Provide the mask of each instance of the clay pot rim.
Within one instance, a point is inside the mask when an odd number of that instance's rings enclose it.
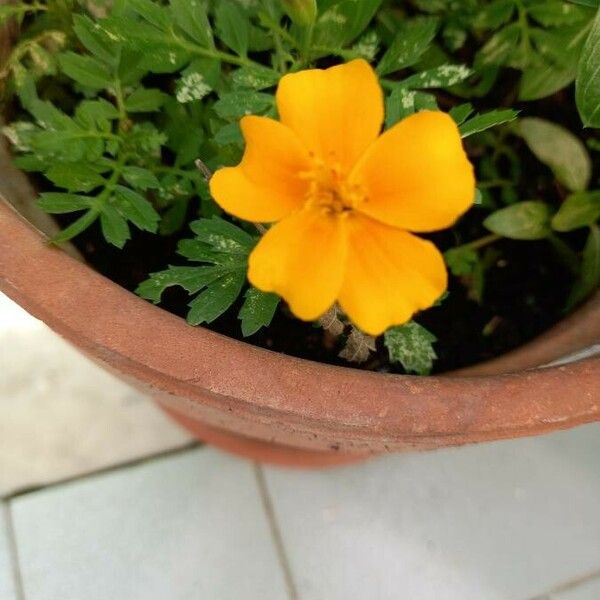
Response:
[[[120,373],[144,380],[157,390],[241,415],[250,422],[271,423],[301,434],[356,440],[385,449],[401,440],[451,437],[460,442],[523,435],[600,420],[599,377],[600,357],[562,366],[504,374],[477,375],[477,371],[424,378],[402,375],[383,374],[324,364],[276,353],[202,328],[189,327],[184,320],[141,299],[46,242],[46,238],[0,197],[0,289],[87,353]],[[569,327],[589,328],[600,320],[600,294],[584,309],[569,318]],[[81,307],[82,287],[94,293]],[[581,393],[568,397],[575,380]],[[532,398],[531,391],[536,390],[543,398]],[[550,343],[555,334],[545,334]]]

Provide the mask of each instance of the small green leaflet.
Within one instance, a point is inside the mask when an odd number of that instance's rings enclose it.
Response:
[[[236,91],[223,94],[220,98],[214,105],[214,109],[219,116],[227,120],[238,119],[246,115],[263,114],[274,107],[274,99],[272,95],[264,93],[251,91]]]
[[[552,228],[557,231],[564,232],[595,224],[600,218],[600,190],[593,191],[574,193],[565,199],[559,210],[554,216],[552,220]]]
[[[589,36],[585,44],[579,64],[576,83],[576,103],[585,127],[600,127],[600,9],[599,9]]]
[[[581,191],[586,189],[592,176],[592,163],[588,152],[581,140],[568,130],[557,124],[535,117],[520,119],[517,131],[523,138],[534,155],[551,169],[559,182],[572,191]]]
[[[262,328],[267,326],[271,323],[280,300],[276,294],[262,292],[256,288],[250,287],[245,294],[245,300],[238,317],[241,321],[241,326],[243,337],[251,336]]]
[[[388,350],[390,361],[394,363],[400,363],[407,372],[422,375],[427,375],[431,372],[434,362],[437,357],[432,345],[438,340],[433,334],[416,322],[412,321],[404,325],[391,328],[384,333],[384,343]]]
[[[66,52],[59,57],[59,62],[61,67],[65,74],[75,81],[83,86],[98,90],[110,87],[114,82],[114,78],[107,67],[101,62],[94,57],[78,55],[73,52]]]
[[[551,233],[550,226],[550,207],[542,201],[522,201],[496,211],[486,218],[483,224],[490,231],[508,238],[519,240],[531,240],[544,239]]]
[[[413,75],[401,82],[402,86],[412,89],[439,88],[447,88],[457,84],[468,78],[474,71],[463,65],[445,64]]]
[[[438,21],[436,18],[424,17],[403,22],[394,40],[378,65],[377,70],[380,76],[384,76],[389,74],[414,65],[428,48],[434,37],[437,29]]]
[[[465,245],[447,250],[444,254],[445,261],[452,274],[458,277],[471,275],[474,271],[479,261],[479,256],[477,251],[467,245]]]
[[[74,163],[70,164],[58,163],[51,167],[45,174],[48,179],[57,186],[68,190],[71,192],[89,192],[105,183],[104,178],[95,170],[85,163]]]
[[[248,52],[250,32],[249,25],[249,21],[240,3],[230,0],[219,0],[216,9],[216,28],[220,38],[227,46],[241,56],[246,56]]]
[[[152,274],[149,279],[142,283],[135,292],[142,297],[158,304],[163,293],[169,287],[180,286],[195,296],[189,304],[188,322],[193,325],[212,322],[229,309],[238,298],[245,284],[248,257],[256,242],[256,238],[234,225],[218,217],[210,219],[201,219],[192,223],[190,227],[195,234],[195,238],[181,241],[178,248],[178,254],[200,265],[183,267],[173,266],[164,271]],[[239,316],[244,336],[252,335],[271,322],[279,301],[279,297],[250,288],[247,292]]]
[[[510,109],[496,110],[481,114],[478,114],[468,119],[460,125],[460,131],[463,138],[465,138],[493,127],[513,121],[518,117],[518,111]]]

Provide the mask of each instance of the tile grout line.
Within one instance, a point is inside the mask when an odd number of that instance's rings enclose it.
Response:
[[[299,600],[299,596],[290,563],[286,552],[282,534],[275,513],[271,496],[268,487],[262,466],[255,462],[254,469],[256,478],[262,503],[268,520],[271,534],[276,550],[279,562],[282,569],[290,600]]]
[[[530,598],[527,600],[552,600],[555,594],[557,594],[574,589],[596,579],[600,579],[600,569],[596,570],[583,575],[577,576],[558,585],[548,591]]]
[[[54,481],[47,484],[33,485],[0,497],[0,502],[6,502],[31,494],[39,492],[43,490],[52,489],[64,485],[112,473],[117,471],[144,465],[144,464],[185,453],[204,446],[195,440],[182,446],[164,451],[161,451],[120,463],[102,467],[93,471],[86,472]]]
[[[10,564],[13,578],[16,596],[16,600],[25,600],[24,588],[18,553],[17,543],[16,538],[10,505],[6,502],[2,502],[2,508],[3,518],[6,528]]]

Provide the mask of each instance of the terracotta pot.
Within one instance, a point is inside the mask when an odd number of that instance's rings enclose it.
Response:
[[[153,397],[166,412],[201,439],[230,451],[253,459],[292,466],[325,466],[357,461],[377,453],[413,449],[426,449],[537,434],[600,420],[600,357],[563,366],[528,370],[600,341],[600,291],[586,306],[534,342],[500,359],[442,377],[423,378],[381,374],[330,366],[274,353],[200,328],[191,328],[181,319],[136,297],[83,264],[71,247],[66,251],[48,245],[43,231],[51,233],[56,225],[33,207],[34,192],[23,175],[14,169],[0,149],[0,289],[101,365]],[[0,31],[0,57],[9,50],[8,37]],[[27,222],[12,206],[27,217]]]
[[[44,235],[23,218],[4,200],[0,200],[0,289],[103,366],[153,397],[165,411],[203,440],[255,460],[298,466],[323,466],[355,461],[377,453],[413,449],[426,449],[538,434],[600,420],[600,358],[592,358],[563,366],[526,370],[600,340],[600,293],[576,313],[527,347],[490,363],[455,374],[425,378],[381,374],[326,365],[282,355],[199,328],[190,327],[183,320],[136,297],[56,247],[48,245]]]

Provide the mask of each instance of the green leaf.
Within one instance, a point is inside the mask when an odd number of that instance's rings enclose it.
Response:
[[[263,292],[255,288],[251,287],[247,291],[245,295],[245,300],[239,313],[238,317],[241,321],[242,336],[247,337],[257,333],[261,328],[269,326],[273,318],[280,300],[276,294]]]
[[[91,208],[90,207],[90,201],[87,197],[78,195],[65,193],[48,192],[42,193],[36,203],[41,209],[50,214],[63,214]]]
[[[100,175],[88,165],[84,163],[74,163],[64,164],[59,163],[52,166],[44,175],[57,186],[64,188],[70,191],[89,192],[98,187],[104,184],[104,178]]]
[[[472,103],[466,103],[452,108],[449,112],[450,116],[454,119],[457,125],[462,125],[467,118],[473,113],[474,109]]]
[[[466,245],[447,250],[444,254],[445,261],[452,274],[458,277],[471,275],[479,262],[479,256],[476,250]]]
[[[435,96],[423,92],[411,90],[404,87],[397,87],[392,92],[386,101],[386,129],[388,129],[401,120],[419,110],[438,110],[436,102]]]
[[[154,174],[147,169],[134,166],[125,166],[122,171],[123,178],[134,188],[142,190],[153,189],[157,189],[160,187],[160,183]]]
[[[475,63],[477,68],[491,65],[498,66],[502,66],[508,63],[511,58],[519,47],[519,42],[521,33],[521,29],[518,24],[514,23],[505,27],[493,35],[477,54]]]
[[[221,97],[214,105],[214,109],[221,118],[228,119],[238,119],[246,115],[257,114],[263,114],[268,110],[274,108],[274,99],[272,95],[264,93],[249,91],[237,91],[224,94]]]
[[[587,189],[592,173],[592,163],[584,144],[568,130],[561,126],[536,117],[530,117],[519,120],[518,131],[523,138],[534,155],[551,169],[558,180],[571,191],[581,191]]]
[[[485,113],[476,115],[463,123],[460,127],[460,131],[463,138],[465,138],[476,133],[478,133],[499,125],[514,121],[518,115],[518,111],[510,109],[504,109],[500,110],[495,110]]]
[[[596,191],[582,192],[570,195],[563,203],[558,211],[554,216],[552,220],[552,226],[555,231],[565,232],[586,226],[592,226],[600,217],[600,190],[594,190]]]
[[[414,373],[420,375],[427,375],[431,372],[434,362],[437,357],[432,345],[438,340],[433,334],[416,322],[412,321],[404,325],[388,329],[384,335],[384,343],[388,350],[389,358],[392,363],[400,363],[408,373]]]
[[[588,127],[600,127],[600,9],[599,9],[592,28],[583,50],[579,64],[576,85],[576,103],[584,125]]]
[[[152,0],[127,0],[128,7],[132,8],[136,12],[145,20],[152,25],[161,30],[166,31],[169,29],[172,23],[170,16],[166,8],[161,6]]]
[[[72,52],[68,52],[59,56],[59,63],[64,73],[72,79],[83,86],[95,89],[104,89],[112,86],[115,81],[109,70],[104,64],[97,59],[90,56],[84,56],[76,54]]]
[[[209,286],[194,299],[189,304],[190,309],[187,319],[188,323],[192,325],[199,325],[203,323],[210,323],[223,314],[235,301],[239,295],[245,282],[246,278],[244,269],[230,272],[217,280]]]
[[[576,27],[563,27],[559,29],[549,31],[534,29],[531,33],[532,38],[535,42],[540,54],[538,63],[526,68],[521,81],[519,95],[520,100],[530,101],[546,97],[553,94],[562,89],[574,81],[576,76],[580,57],[589,28],[586,22]]]
[[[141,283],[135,291],[140,296],[156,304],[160,302],[162,295],[167,288],[178,286],[183,287],[189,294],[194,294],[213,282],[219,277],[219,273],[215,271],[213,267],[183,266],[170,266],[167,270],[151,274],[148,280]]]
[[[246,56],[248,52],[250,32],[248,16],[242,8],[240,4],[231,0],[218,0],[216,11],[216,26],[220,39],[240,56]]]
[[[140,229],[146,231],[156,233],[160,217],[150,202],[136,192],[118,184],[115,188],[113,197],[114,205],[122,216]]]
[[[119,52],[120,46],[109,38],[104,30],[96,25],[89,17],[78,14],[73,14],[73,27],[77,36],[85,48],[97,58],[103,62],[115,66],[118,62]]]
[[[440,66],[418,73],[402,81],[400,85],[412,89],[437,88],[446,88],[457,84],[465,80],[472,74],[472,70],[463,65],[444,64]]]
[[[126,111],[134,113],[143,112],[154,112],[159,110],[168,96],[158,89],[154,89],[138,88],[125,99],[125,107]]]
[[[571,3],[576,4],[582,6],[593,8],[599,8],[600,6],[600,0],[569,0]]]
[[[496,211],[486,218],[483,224],[490,231],[508,238],[519,240],[536,240],[546,238],[550,233],[550,209],[546,203],[539,201],[522,201]]]
[[[101,230],[106,241],[120,249],[124,247],[125,243],[130,239],[130,231],[126,220],[114,207],[109,204],[105,204],[102,208],[100,216]]]
[[[214,217],[211,219],[201,219],[190,224],[190,227],[200,242],[210,245],[214,251],[227,254],[244,255],[248,255],[250,251],[254,246],[257,241],[252,236],[233,224],[218,217]]]
[[[380,76],[384,76],[415,64],[427,49],[432,41],[435,35],[438,23],[437,18],[426,17],[403,21],[396,36],[385,54],[378,65],[377,70]]]
[[[204,3],[199,0],[170,0],[171,11],[178,26],[194,41],[203,47],[210,48],[214,47],[214,42],[211,28]]]
[[[579,279],[575,285],[567,304],[567,309],[570,310],[587,298],[591,294],[600,286],[600,227],[592,224],[584,249],[580,275]]]
[[[375,15],[383,0],[341,0],[323,9],[316,23],[314,35],[315,43],[334,49],[340,48],[350,43],[364,31]]]
[[[575,6],[568,4],[561,0],[538,0],[531,3],[527,8],[528,15],[542,25],[546,27],[567,26],[586,18],[586,12]]]
[[[232,80],[235,87],[242,88],[247,88],[253,90],[260,90],[273,87],[277,84],[279,77],[277,73],[272,70],[265,67],[257,66],[243,67],[234,71],[232,75]]]
[[[508,22],[511,18],[516,8],[514,0],[495,0],[486,6],[482,6],[478,11],[473,21],[473,27],[477,30],[497,29]]]

